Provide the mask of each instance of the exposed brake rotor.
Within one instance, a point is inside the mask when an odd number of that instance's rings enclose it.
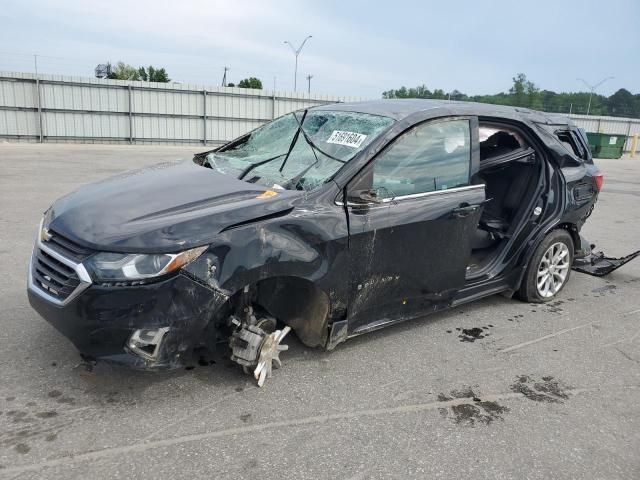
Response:
[[[288,350],[288,345],[282,345],[281,342],[291,329],[287,326],[282,330],[277,330],[270,334],[266,335],[260,348],[258,363],[254,373],[254,377],[258,382],[259,387],[263,386],[266,378],[271,378],[273,367],[279,368],[282,365],[279,357],[280,352]]]
[[[281,367],[280,352],[288,350],[288,346],[280,343],[291,329],[287,326],[280,330],[275,330],[276,322],[272,317],[257,319],[252,314],[249,318],[251,323],[242,324],[240,320],[235,317],[230,317],[230,323],[236,327],[231,336],[229,344],[232,351],[231,359],[242,366],[245,373],[250,374],[253,370],[253,375],[258,382],[258,386],[262,387],[266,379],[271,377],[273,368]]]

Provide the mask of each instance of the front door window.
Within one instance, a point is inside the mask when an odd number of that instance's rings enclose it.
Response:
[[[380,199],[398,197],[454,188],[468,185],[471,155],[470,126],[466,118],[419,125],[406,132],[375,160],[373,174],[373,188]]]

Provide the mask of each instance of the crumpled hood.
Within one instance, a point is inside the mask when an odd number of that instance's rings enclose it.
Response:
[[[178,163],[167,163],[129,172],[86,186],[56,201],[52,207],[48,228],[82,245],[98,250],[121,252],[165,252],[178,251],[211,243],[217,234],[226,228],[261,217],[278,214],[292,209],[294,201],[301,193],[293,191],[277,191],[277,195],[257,197],[267,191],[266,187],[249,183],[198,165],[191,160]]]

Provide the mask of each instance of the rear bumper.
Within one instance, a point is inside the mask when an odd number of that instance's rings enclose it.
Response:
[[[57,305],[48,300],[31,282],[27,290],[30,304],[41,316],[74,344],[81,354],[92,359],[121,363],[137,368],[176,368],[187,362],[194,348],[207,345],[206,331],[210,321],[228,298],[225,294],[207,287],[181,273],[163,281],[146,285],[115,287],[92,284],[65,305]],[[127,347],[128,340],[137,329],[169,328],[159,347],[157,358],[151,361],[133,353]]]

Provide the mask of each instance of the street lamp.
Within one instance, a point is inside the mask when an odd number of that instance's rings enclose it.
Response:
[[[284,43],[289,45],[293,52],[295,56],[295,62],[294,83],[294,91],[297,91],[297,73],[298,57],[301,51],[308,39],[312,38],[311,34],[304,39],[299,48],[297,50],[289,41],[285,41]]]
[[[578,78],[576,79],[582,82],[589,88],[590,92],[589,100],[588,104],[587,115],[589,115],[592,97],[593,94],[596,88],[603,84],[603,83],[608,80],[613,79],[615,78],[611,76],[603,79],[599,82],[594,85],[592,85],[587,82],[583,79],[582,78]]]

